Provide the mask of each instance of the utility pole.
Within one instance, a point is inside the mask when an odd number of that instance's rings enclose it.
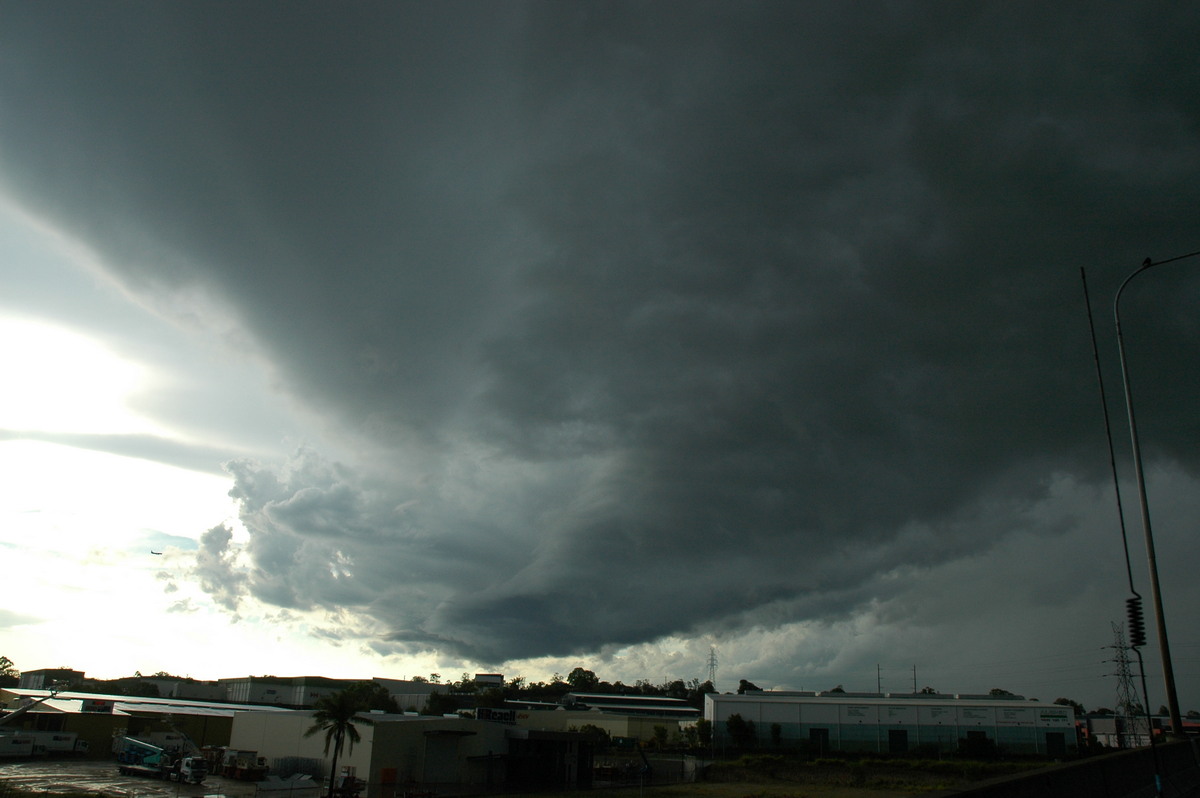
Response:
[[[1141,513],[1141,518],[1150,580],[1151,604],[1154,614],[1163,678],[1172,733],[1179,736],[1184,733],[1167,633],[1167,628],[1159,580],[1138,431],[1135,416],[1129,372],[1121,326],[1120,301],[1123,291],[1133,278],[1154,266],[1194,257],[1200,255],[1200,251],[1190,253],[1156,262],[1147,257],[1140,268],[1129,274],[1121,284],[1114,298],[1113,309],[1122,378],[1131,442],[1132,457]]]

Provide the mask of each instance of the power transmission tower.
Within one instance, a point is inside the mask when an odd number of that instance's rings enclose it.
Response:
[[[708,681],[712,684],[715,690],[717,675],[717,653],[715,647],[711,646],[708,659]]]
[[[1116,653],[1114,661],[1117,667],[1116,675],[1118,679],[1117,694],[1117,713],[1123,723],[1124,733],[1118,735],[1118,747],[1136,747],[1139,743],[1138,729],[1141,724],[1140,716],[1143,712],[1137,700],[1129,657],[1122,626],[1115,622],[1111,624],[1114,636],[1113,648]]]

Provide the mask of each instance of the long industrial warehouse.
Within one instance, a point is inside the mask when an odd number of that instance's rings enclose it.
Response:
[[[805,748],[819,754],[828,751],[871,751],[899,753],[920,749],[932,752],[953,752],[967,747],[981,752],[990,749],[1011,753],[1064,756],[1077,749],[1074,712],[1070,706],[1044,704],[1017,696],[973,696],[942,694],[881,694],[754,691],[743,694],[709,694],[705,701],[705,718],[713,724],[714,745],[719,749],[749,747]]]

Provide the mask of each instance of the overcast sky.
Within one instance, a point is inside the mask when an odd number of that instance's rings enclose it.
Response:
[[[259,674],[361,677],[492,671],[538,680],[582,664],[608,680],[706,679],[713,646],[722,690],[746,678],[762,687],[1011,692],[1111,706],[1116,700],[1113,627],[1129,594],[1080,271],[1086,267],[1116,438],[1137,590],[1149,593],[1113,332],[1112,295],[1139,264],[1200,250],[1200,11],[1186,4],[539,2],[0,2],[0,367],[0,467],[3,471],[4,653],[24,669],[67,665],[105,677],[163,670],[206,678]],[[1200,258],[1155,267],[1130,284],[1122,308],[1182,709],[1200,709],[1199,536]],[[1153,706],[1164,703],[1153,631],[1147,653]]]

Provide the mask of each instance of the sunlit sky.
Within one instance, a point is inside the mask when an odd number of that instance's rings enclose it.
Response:
[[[1125,4],[1098,16],[1072,7],[1000,4],[566,3],[52,2],[0,1],[0,535],[8,600],[0,611],[0,652],[23,670],[68,666],[102,678],[161,671],[207,679],[258,674],[396,678],[483,671],[540,680],[582,665],[608,681],[704,679],[715,648],[721,690],[746,679],[762,687],[979,693],[993,688],[1095,706],[1115,703],[1114,631],[1129,593],[1079,270],[1087,267],[1125,507],[1135,506],[1109,302],[1138,264],[1200,250],[1200,98],[1193,61],[1200,9],[1171,3]],[[1200,710],[1200,554],[1198,258],[1154,267],[1127,291],[1126,326],[1182,708]],[[1141,527],[1129,514],[1134,588],[1148,592]],[[1163,703],[1155,640],[1146,650],[1152,705]]]
[[[0,399],[0,475],[6,488],[0,495],[7,594],[5,654],[21,668],[74,667],[100,678],[164,671],[203,678],[276,672],[295,663],[305,672],[373,676],[378,663],[353,661],[304,635],[304,620],[273,620],[266,635],[260,613],[232,622],[187,580],[200,532],[223,521],[241,532],[235,504],[228,494],[232,483],[215,459],[207,472],[105,451],[114,441],[145,436],[186,444],[198,441],[238,451],[238,441],[203,441],[202,431],[181,428],[154,414],[155,394],[188,373],[242,394],[245,401],[282,410],[283,405],[232,351],[216,359],[197,336],[146,311],[102,277],[81,247],[68,245],[69,239],[6,208],[1,227],[6,293],[39,297],[34,308],[5,307],[0,322],[0,366],[6,387]],[[124,335],[170,341],[170,362],[154,362],[119,350]],[[69,297],[88,296],[88,317],[74,316]]]

